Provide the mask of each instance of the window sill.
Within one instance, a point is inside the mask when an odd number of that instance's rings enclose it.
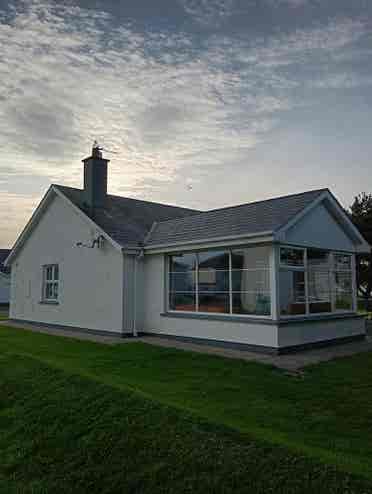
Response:
[[[59,302],[58,301],[48,300],[42,300],[38,302],[40,303],[38,304],[45,305],[59,305]]]
[[[203,313],[181,312],[164,312],[160,314],[163,317],[204,320],[217,321],[234,322],[245,323],[270,324],[268,325],[275,324],[277,322],[268,317],[258,316],[257,317],[251,316],[247,316],[227,314]]]

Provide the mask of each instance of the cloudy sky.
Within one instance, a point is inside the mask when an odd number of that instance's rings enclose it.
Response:
[[[326,186],[330,187],[346,207],[360,191],[372,192],[372,0],[112,0],[50,1],[44,0],[0,1],[0,247],[10,247],[51,182],[82,187],[82,159],[88,155],[94,138],[110,152],[105,154],[110,160],[109,189],[111,193],[204,209],[213,208]]]

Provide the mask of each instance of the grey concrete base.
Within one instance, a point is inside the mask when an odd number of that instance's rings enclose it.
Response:
[[[49,324],[40,322],[17,319],[10,319],[2,322],[1,324],[20,329],[28,329],[37,332],[43,332],[48,334],[64,336],[87,340],[106,343],[113,343],[121,342],[128,338],[134,339],[132,333],[123,333],[108,331],[102,331],[76,327],[53,324]]]
[[[359,335],[355,335],[346,337],[342,337],[328,340],[326,340],[298,345],[283,347],[277,349],[277,354],[281,355],[286,354],[304,351],[314,349],[321,348],[325,348],[331,346],[341,345],[352,342],[357,341],[362,341],[366,339],[366,334],[361,334]]]
[[[245,343],[231,342],[223,340],[217,340],[211,339],[190,337],[170,335],[165,334],[161,333],[155,333],[141,333],[141,335],[146,336],[155,336],[158,338],[163,338],[168,340],[172,340],[200,345],[217,347],[224,348],[234,349],[243,351],[247,351],[274,355],[278,353],[278,349],[273,347],[264,346],[247,344]]]
[[[172,340],[199,345],[203,345],[221,348],[232,349],[241,351],[254,352],[271,355],[281,355],[336,345],[340,345],[351,342],[364,340],[367,336],[364,334],[339,338],[304,344],[279,348],[233,342],[217,340],[180,336],[160,334],[158,333],[140,333],[144,336],[154,336],[168,340]]]

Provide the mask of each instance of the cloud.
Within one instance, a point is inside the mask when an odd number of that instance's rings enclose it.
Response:
[[[178,0],[186,13],[196,22],[203,26],[218,26],[233,14],[234,0]]]
[[[118,154],[111,155],[109,186],[111,192],[167,200],[170,185],[180,181],[196,183],[208,176],[213,180],[214,170],[246,162],[248,153],[261,144],[279,123],[281,115],[305,103],[299,90],[306,89],[306,72],[310,67],[318,76],[312,78],[314,87],[324,88],[351,84],[340,76],[343,62],[336,59],[363,39],[369,31],[365,21],[336,18],[323,25],[315,25],[288,33],[254,36],[209,34],[196,43],[191,33],[157,29],[142,31],[129,22],[118,26],[107,12],[41,0],[28,0],[0,19],[0,143],[4,167],[0,169],[0,191],[3,197],[17,202],[16,225],[20,217],[27,218],[31,207],[41,195],[45,184],[50,181],[76,186],[82,185],[81,158],[90,151],[91,144],[96,137],[106,148]],[[219,23],[233,14],[235,6],[234,1],[185,1],[183,8],[200,23]],[[349,69],[354,87],[366,83],[358,72]],[[24,176],[34,176],[40,190],[29,189]],[[7,221],[0,218],[0,227]]]
[[[310,2],[310,0],[263,0],[270,6],[276,8],[285,7],[296,8],[294,9],[299,8],[308,5]]]

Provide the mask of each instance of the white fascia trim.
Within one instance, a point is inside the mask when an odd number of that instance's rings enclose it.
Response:
[[[243,243],[245,239],[248,243],[257,242],[273,242],[273,231],[267,231],[258,233],[235,235],[219,237],[176,242],[168,244],[159,244],[152,246],[144,247],[145,252],[148,254],[158,253],[181,248],[186,246],[186,249],[212,247],[216,243],[218,247],[222,243],[230,244]]]
[[[90,226],[96,229],[99,233],[101,235],[116,249],[122,251],[123,247],[114,240],[100,227],[87,215],[78,207],[56,187],[52,186],[52,190],[67,203],[68,203],[71,208],[76,212],[78,216]]]
[[[53,193],[55,193],[52,186],[50,186],[37,207],[29,220],[26,224],[13,246],[9,255],[6,259],[4,263],[5,266],[10,266],[17,254],[19,250],[27,239],[38,219],[51,199]]]
[[[275,233],[275,239],[280,242],[285,241],[285,233],[291,228],[307,214],[318,205],[325,200],[328,200],[333,209],[334,214],[339,217],[340,221],[344,223],[345,230],[349,229],[349,237],[351,233],[354,238],[351,238],[355,246],[355,251],[362,253],[371,253],[371,247],[365,240],[358,230],[346,214],[338,202],[330,191],[325,191],[318,196],[315,200],[302,210],[293,218]]]

